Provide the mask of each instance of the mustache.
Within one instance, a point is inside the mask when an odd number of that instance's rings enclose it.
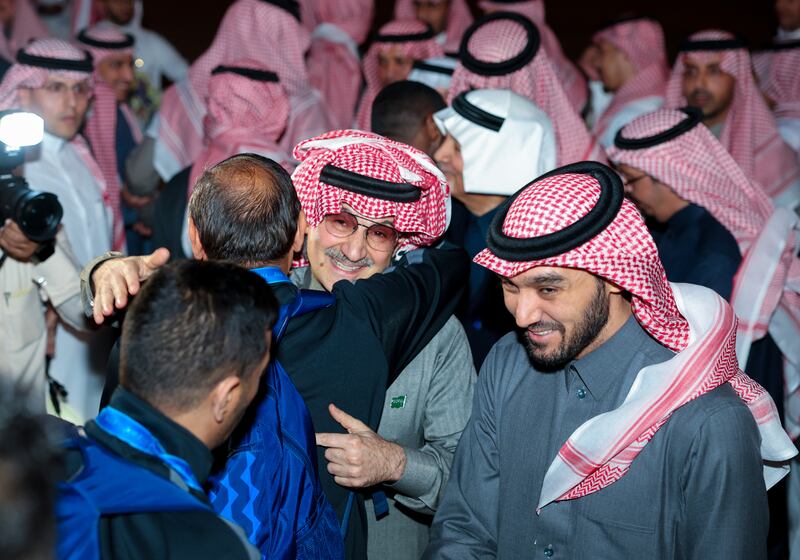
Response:
[[[553,330],[561,332],[563,334],[565,330],[564,326],[560,323],[551,321],[551,322],[540,321],[529,325],[526,330],[530,331]]]
[[[325,249],[324,254],[328,257],[343,263],[346,265],[354,267],[370,267],[374,265],[374,260],[367,256],[357,261],[352,261],[337,248],[335,247],[330,247]]]
[[[700,88],[696,88],[690,93],[689,98],[695,98],[699,96],[701,96],[712,97],[711,93],[707,90]]]

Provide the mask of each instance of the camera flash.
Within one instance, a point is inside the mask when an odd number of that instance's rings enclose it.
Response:
[[[37,145],[43,140],[44,124],[43,119],[37,115],[27,112],[15,112],[3,115],[0,119],[0,142],[6,145],[6,151],[18,149],[22,147]]]

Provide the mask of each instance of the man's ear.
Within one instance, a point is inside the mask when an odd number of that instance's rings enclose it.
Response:
[[[188,233],[192,249],[193,257],[198,260],[208,260],[200,241],[199,233],[190,215],[188,218]]]
[[[432,145],[438,146],[441,142],[443,140],[443,136],[439,128],[436,124],[432,114],[429,114],[425,119],[424,127],[427,135],[430,139]]]
[[[294,253],[298,253],[302,251],[307,231],[307,221],[304,212],[301,210],[298,217],[297,224],[297,229],[292,246],[292,250]]]
[[[221,380],[214,388],[211,394],[211,409],[213,420],[218,424],[223,423],[227,415],[232,413],[238,400],[238,395],[243,389],[241,380],[238,376],[232,375]]]

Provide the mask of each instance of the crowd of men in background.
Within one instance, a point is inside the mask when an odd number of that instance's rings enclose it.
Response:
[[[258,558],[347,559],[582,558],[800,558],[800,480],[795,444],[800,428],[800,0],[775,0],[779,29],[770,48],[751,52],[741,37],[721,29],[700,30],[684,40],[670,62],[661,24],[650,16],[623,14],[596,30],[578,61],[569,60],[545,17],[544,0],[481,0],[476,13],[464,0],[396,0],[393,19],[371,36],[376,0],[234,0],[208,49],[190,66],[164,38],[142,26],[142,0],[0,0],[0,112],[33,112],[44,121],[44,136],[15,171],[35,190],[56,194],[64,213],[54,240],[36,240],[0,205],[0,433],[0,558]]]

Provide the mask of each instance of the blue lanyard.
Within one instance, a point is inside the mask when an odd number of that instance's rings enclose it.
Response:
[[[104,431],[143,453],[158,458],[178,474],[186,485],[200,492],[204,493],[193,472],[187,462],[179,457],[167,453],[161,444],[150,431],[141,424],[118,409],[107,405],[95,419],[95,423]]]
[[[291,283],[288,277],[277,267],[270,266],[260,268],[250,269],[250,271],[260,276],[270,285],[282,283]]]

